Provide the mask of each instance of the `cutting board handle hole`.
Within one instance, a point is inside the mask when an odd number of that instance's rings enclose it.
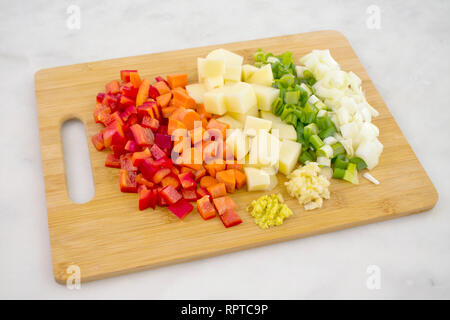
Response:
[[[75,203],[79,204],[88,202],[94,197],[95,191],[88,146],[87,143],[86,131],[83,122],[78,119],[69,119],[62,124],[61,131],[64,154],[64,158],[67,187],[70,199]]]

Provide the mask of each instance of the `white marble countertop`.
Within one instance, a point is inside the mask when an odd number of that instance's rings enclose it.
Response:
[[[450,298],[450,174],[446,167],[450,153],[449,56],[450,4],[447,0],[423,1],[285,1],[281,4],[271,1],[131,1],[72,1],[0,1],[0,95],[1,99],[0,138],[0,298],[57,298],[61,299],[122,298],[150,299],[185,298],[287,298],[292,299],[337,298]],[[80,290],[70,290],[54,281],[52,273],[33,76],[41,68],[215,44],[334,28],[341,31],[349,40],[440,194],[440,199],[434,209],[426,213],[346,230],[132,274],[84,284]],[[67,26],[67,8],[71,4],[79,6],[81,15],[80,29],[70,30]],[[381,276],[379,290],[367,285],[368,267],[372,265],[378,266]],[[372,29],[367,11],[370,5],[376,5],[380,12],[380,29]],[[274,278],[272,270],[280,270]]]

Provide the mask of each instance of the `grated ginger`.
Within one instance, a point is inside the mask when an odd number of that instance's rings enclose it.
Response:
[[[288,193],[293,197],[297,198],[300,204],[304,205],[305,210],[311,210],[322,207],[323,199],[330,199],[330,193],[327,187],[331,184],[326,177],[320,174],[320,168],[316,162],[309,162],[305,165],[295,170],[286,177],[290,180],[285,183]]]
[[[263,229],[266,229],[273,226],[281,225],[285,219],[293,214],[291,210],[284,202],[283,197],[279,194],[271,194],[262,196],[256,200],[252,201],[250,206],[247,209],[254,218],[257,225]]]

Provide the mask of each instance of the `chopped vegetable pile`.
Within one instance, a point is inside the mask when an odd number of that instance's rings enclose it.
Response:
[[[200,214],[205,220],[215,217],[217,211],[226,228],[243,222],[235,212],[236,204],[226,195],[245,186],[246,178],[242,170],[242,164],[237,163],[225,142],[225,131],[229,128],[228,124],[218,121],[190,96],[185,89],[187,82],[187,74],[168,75],[167,80],[158,76],[152,85],[148,79],[142,79],[136,70],[121,70],[121,82],[114,80],[106,85],[106,92],[97,94],[97,103],[94,113],[94,121],[105,126],[91,140],[98,151],[109,149],[113,152],[106,156],[105,166],[120,169],[119,182],[121,192],[139,193],[139,210],[167,205],[169,210],[179,218],[183,218],[193,210],[192,202],[197,201],[197,207]]]

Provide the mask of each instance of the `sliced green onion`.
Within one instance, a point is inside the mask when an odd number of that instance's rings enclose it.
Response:
[[[336,143],[332,145],[331,146],[333,150],[333,157],[335,157],[341,154],[346,154],[345,149],[341,143],[339,142]]]
[[[334,167],[336,168],[347,169],[349,162],[348,158],[344,155],[340,154],[342,155],[337,156],[336,160],[334,162]]]
[[[319,137],[322,139],[326,139],[328,137],[332,136],[337,132],[334,126],[334,125],[330,127],[319,133]]]
[[[333,150],[330,145],[324,144],[326,145],[322,146],[318,151],[317,149],[317,156],[323,156],[331,159],[333,156]]]
[[[324,143],[318,135],[314,134],[309,137],[309,142],[311,143],[315,150],[317,150],[321,148],[321,147],[325,145]]]
[[[350,159],[350,163],[354,163],[355,164],[358,171],[360,171],[366,168],[367,168],[367,166],[366,162],[362,159],[358,157],[352,157],[354,158]]]
[[[334,167],[333,172],[333,178],[339,179],[343,179],[346,170],[344,169]]]
[[[311,161],[315,161],[314,160],[310,153],[306,151],[305,151],[303,152],[302,152],[299,158],[299,161],[303,164],[304,164],[308,161],[313,162]]]
[[[253,59],[254,57],[255,62],[265,62],[265,53],[260,49],[258,49],[255,53]]]
[[[300,97],[300,91],[287,91],[285,94],[284,99],[285,103],[290,104],[294,104],[295,106],[298,102]]]
[[[303,133],[305,140],[309,142],[309,140],[310,136],[315,135],[318,133],[317,125],[315,123],[311,123],[304,127],[304,131]]]

